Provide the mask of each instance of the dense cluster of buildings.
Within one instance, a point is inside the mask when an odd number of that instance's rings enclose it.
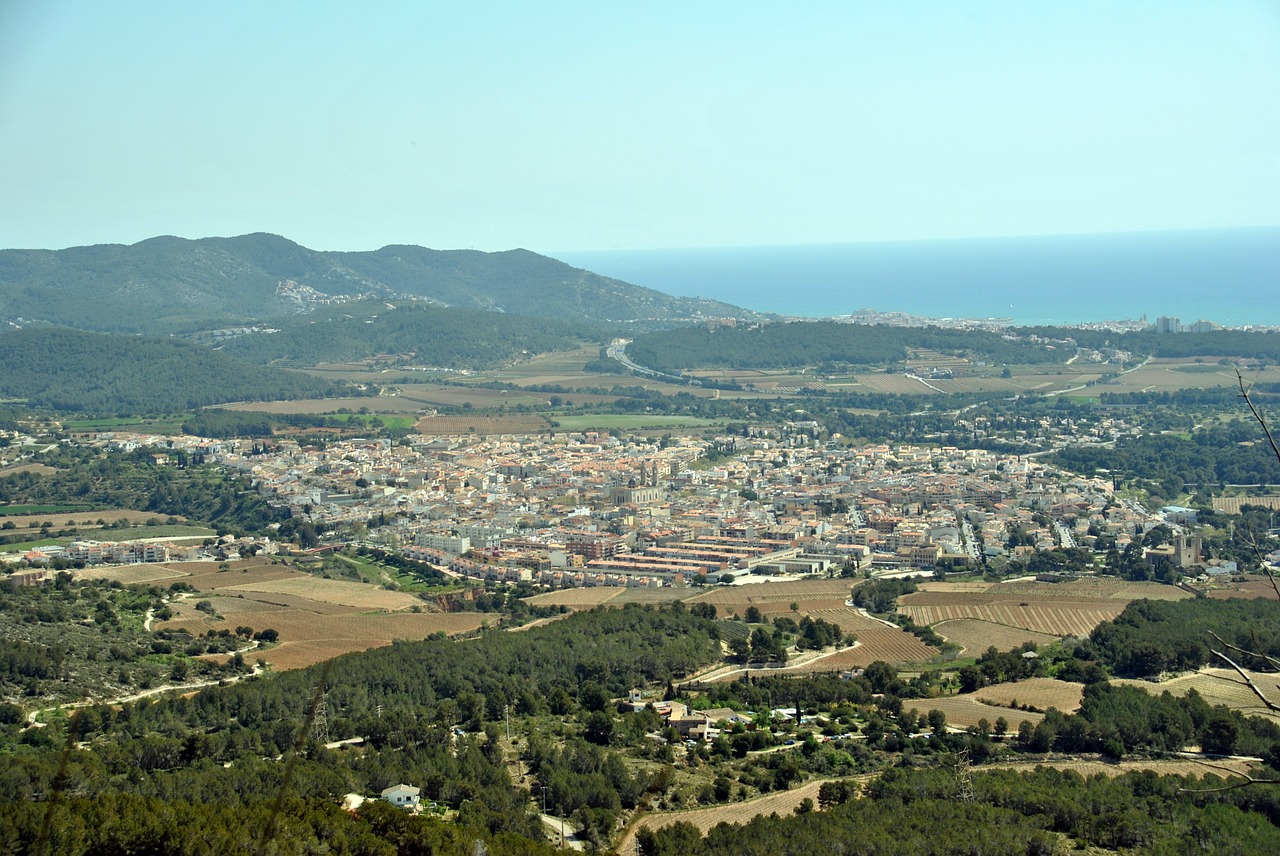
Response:
[[[1070,475],[1031,458],[980,450],[884,444],[847,445],[839,437],[817,440],[811,423],[750,427],[745,436],[642,438],[591,432],[557,435],[413,437],[402,440],[350,440],[319,447],[294,442],[209,444],[194,438],[110,438],[114,444],[164,445],[170,455],[183,444],[198,444],[214,461],[249,474],[271,502],[341,539],[373,542],[467,577],[571,585],[656,585],[751,575],[781,576],[859,572],[891,573],[970,564],[995,557],[1022,558],[1036,551],[1091,545],[1101,536],[1121,548],[1167,517],[1114,498],[1110,480]]]
[[[617,585],[648,586],[735,578],[869,572],[887,574],[1024,559],[1036,552],[1104,543],[1121,550],[1160,522],[1171,526],[1181,539],[1148,558],[1188,569],[1201,562],[1195,543],[1184,534],[1185,516],[1117,500],[1109,480],[1067,474],[1031,457],[952,447],[845,443],[839,436],[822,438],[812,422],[797,421],[778,426],[748,426],[735,435],[654,439],[597,432],[493,436],[411,436],[402,440],[359,439],[314,446],[290,440],[220,441],[189,437],[101,434],[94,442],[126,450],[150,449],[157,464],[172,465],[192,456],[246,473],[269,501],[322,532],[326,540],[370,542],[469,578],[524,581],[561,586]],[[82,541],[40,552],[82,563],[167,561],[181,548],[156,541],[109,542]],[[1103,439],[1124,429],[1105,421],[1084,426],[1056,425],[1041,428]],[[226,539],[200,549],[218,549],[216,559],[275,548],[272,542],[245,544]],[[976,437],[985,427],[976,421],[962,426]]]

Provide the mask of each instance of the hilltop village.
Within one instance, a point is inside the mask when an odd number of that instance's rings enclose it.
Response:
[[[1052,555],[1075,547],[1121,550],[1156,525],[1170,525],[1175,543],[1148,549],[1148,558],[1187,571],[1200,563],[1196,540],[1183,535],[1177,510],[1154,511],[1115,496],[1109,479],[1080,477],[1041,463],[1036,457],[943,447],[844,444],[838,436],[820,441],[816,423],[800,421],[714,437],[622,437],[605,433],[357,439],[310,447],[289,440],[253,441],[101,433],[91,442],[126,451],[149,449],[157,462],[173,465],[192,456],[246,473],[269,501],[302,522],[303,549],[354,541],[379,546],[469,578],[523,581],[552,586],[656,586],[808,575],[889,575],[941,568],[958,570],[1019,559],[1038,572],[1062,568]],[[159,561],[210,556],[210,545],[129,551],[81,541],[65,547],[66,559]],[[271,539],[224,540],[213,557],[277,549]],[[1117,431],[1105,424],[1090,431]]]

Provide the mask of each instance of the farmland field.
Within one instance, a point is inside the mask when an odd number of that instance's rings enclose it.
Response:
[[[810,611],[843,607],[852,587],[848,580],[831,580],[802,580],[783,582],[770,582],[718,587],[684,599],[688,603],[709,603],[715,605],[722,618],[734,613],[741,615],[751,606],[755,606],[765,615],[791,614],[790,604],[796,603],[798,607],[796,618]]]
[[[996,583],[981,581],[952,582],[948,581],[927,581],[916,584],[919,591],[939,592],[984,592],[990,589]]]
[[[620,606],[628,603],[653,604],[667,603],[677,600],[685,600],[688,596],[690,590],[686,587],[663,586],[658,588],[632,587],[623,588],[618,596],[610,600],[611,605]]]
[[[1234,758],[1215,758],[1212,762],[1200,761],[1193,758],[1181,758],[1110,762],[1095,760],[1068,760],[1046,759],[1022,762],[1007,762],[990,765],[990,769],[1030,770],[1039,765],[1060,770],[1071,770],[1085,777],[1097,774],[1113,777],[1136,771],[1150,771],[1160,775],[1194,776],[1201,777],[1210,774],[1224,778],[1229,775],[1228,771],[1243,775],[1248,774],[1253,762]]]
[[[1252,578],[1245,582],[1227,584],[1223,587],[1207,591],[1207,597],[1218,599],[1240,598],[1249,599],[1263,598],[1276,599],[1276,593],[1270,581],[1264,578]]]
[[[55,513],[84,512],[92,506],[82,505],[0,505],[0,516],[8,517],[30,515],[39,515]]]
[[[557,430],[569,431],[602,430],[618,429],[623,430],[633,430],[676,428],[704,428],[720,424],[715,420],[693,417],[646,414],[585,414],[581,415],[556,415],[551,418],[558,424]]]
[[[469,403],[473,407],[478,409],[520,405],[545,405],[549,397],[547,393],[478,388],[473,387],[424,383],[396,384],[396,397],[416,404],[418,409],[430,407],[462,407]]]
[[[951,619],[934,624],[933,629],[947,640],[961,646],[962,652],[969,656],[977,656],[993,646],[1000,651],[1008,651],[1029,642],[1038,646],[1055,641],[1059,637],[975,619]]]
[[[1058,584],[1031,582],[1016,582],[997,584],[982,592],[919,591],[899,598],[898,611],[911,617],[916,624],[929,625],[956,619],[973,619],[1058,637],[1085,636],[1100,623],[1117,617],[1130,600],[1142,597],[1158,597],[1168,599],[1184,599],[1192,595],[1174,587],[1151,583],[1144,584],[1112,579],[1087,579]]]
[[[1243,505],[1257,505],[1275,510],[1280,508],[1280,495],[1270,495],[1261,496],[1243,496],[1213,497],[1212,502],[1214,510],[1237,515]]]
[[[426,435],[441,435],[478,434],[490,435],[507,434],[527,434],[538,433],[548,430],[550,424],[543,417],[532,414],[520,414],[504,416],[487,416],[477,414],[465,416],[442,416],[426,417],[420,420],[414,428],[418,433]]]
[[[249,402],[223,406],[223,409],[273,414],[303,414],[312,415],[333,413],[337,410],[344,408],[357,411],[363,407],[374,413],[411,413],[420,408],[421,404],[394,396],[363,397],[315,399],[304,399],[280,401]]]
[[[171,581],[187,576],[187,574],[164,565],[150,564],[133,564],[121,566],[111,566],[88,568],[74,572],[76,579],[89,580],[103,579],[117,581],[124,585],[159,583],[166,584]]]
[[[948,726],[965,729],[979,726],[980,720],[985,719],[989,725],[993,726],[997,718],[1002,716],[1006,719],[1011,733],[1016,733],[1021,722],[1025,721],[1034,725],[1039,723],[1045,716],[1041,713],[1010,709],[1006,707],[984,704],[970,695],[943,698],[906,700],[903,704],[904,710],[915,709],[921,717],[925,717],[931,710],[939,710],[945,715]]]
[[[926,661],[937,655],[937,650],[928,646],[915,636],[900,629],[877,625],[857,632],[858,646],[828,654],[791,669],[793,673],[807,674],[863,668],[878,660],[893,663],[906,663]]]
[[[991,594],[1025,594],[1088,599],[1105,598],[1127,601],[1142,598],[1157,600],[1181,600],[1189,598],[1191,594],[1175,586],[1152,582],[1133,582],[1112,577],[1088,577],[1061,583],[1044,583],[1028,580],[1022,580],[997,583],[987,590]]]
[[[283,579],[258,581],[221,587],[221,591],[292,595],[309,600],[354,607],[358,609],[394,611],[406,609],[423,602],[409,593],[387,590],[363,583],[326,579],[298,573]]]
[[[344,653],[392,644],[395,639],[419,640],[437,632],[454,634],[472,631],[495,616],[469,612],[443,613],[428,611],[428,605],[413,595],[366,584],[315,577],[265,557],[229,563],[193,562],[111,569],[116,576],[135,570],[173,574],[159,583],[180,579],[199,591],[171,601],[172,620],[156,624],[156,629],[176,628],[201,636],[207,632],[249,626],[255,630],[274,629],[279,633],[280,644],[253,653],[251,659],[266,659],[275,669],[301,668]],[[195,609],[195,604],[207,599],[215,615]]]
[[[168,519],[167,515],[161,516],[153,512],[125,509],[107,509],[105,510],[84,510],[52,513],[48,512],[29,512],[25,514],[10,513],[14,516],[5,516],[5,522],[12,522],[17,530],[28,528],[34,523],[37,527],[44,522],[49,522],[52,528],[58,529],[74,526],[81,530],[91,530],[100,528],[97,521],[102,519],[107,525],[122,520],[135,525],[143,525],[147,519]],[[114,532],[105,534],[111,534],[113,540],[126,540],[137,535],[118,535]],[[15,505],[8,508],[20,508]]]
[[[919,380],[899,374],[876,373],[874,374],[861,374],[854,376],[857,382],[871,391],[885,393],[914,395],[935,393],[936,391]]]
[[[811,799],[816,804],[821,781],[815,779],[792,790],[777,792],[753,800],[721,806],[690,810],[649,814],[640,819],[619,842],[613,852],[622,853],[635,853],[635,832],[641,826],[655,830],[680,822],[692,823],[704,834],[719,823],[744,824],[757,816],[775,813],[782,815],[791,815],[804,799]],[[865,781],[871,777],[860,777]]]
[[[1072,713],[1080,708],[1084,685],[1080,683],[1056,680],[1051,678],[1030,678],[1022,681],[995,684],[976,691],[972,695],[980,701],[987,704],[1007,707],[1016,702],[1022,705],[1030,705],[1040,710],[1046,710],[1052,706],[1065,713]]]
[[[601,587],[564,589],[533,596],[526,599],[529,604],[540,606],[565,606],[575,610],[589,609],[610,601],[619,596],[625,589],[617,587],[609,588]]]
[[[923,716],[935,708],[946,715],[948,725],[959,728],[976,727],[983,718],[991,725],[1002,715],[1009,725],[1009,733],[1016,732],[1019,723],[1026,721],[1035,724],[1043,719],[1043,713],[1016,709],[1013,704],[1032,706],[1041,712],[1053,706],[1066,714],[1079,709],[1084,685],[1045,678],[1033,678],[1025,681],[992,685],[976,692],[941,698],[904,701],[904,709],[914,708]]]

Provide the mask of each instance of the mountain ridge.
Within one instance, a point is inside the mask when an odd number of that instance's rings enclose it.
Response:
[[[453,307],[490,310],[538,317],[612,323],[681,323],[708,317],[760,317],[755,313],[719,301],[677,297],[600,275],[521,248],[492,253],[472,250],[436,250],[415,245],[389,244],[373,251],[314,251],[280,235],[258,232],[239,236],[190,239],[161,235],[132,244],[100,244],[55,250],[0,249],[0,321],[36,321],[102,332],[182,332],[252,322],[299,310],[297,294],[287,294],[290,286],[302,286],[312,302],[337,302],[364,297],[414,297]]]

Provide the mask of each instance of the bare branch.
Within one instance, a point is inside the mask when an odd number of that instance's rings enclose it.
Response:
[[[1280,706],[1268,699],[1249,674],[1232,660],[1224,654],[1218,651],[1210,649],[1211,653],[1228,663],[1241,677],[1243,681],[1263,703],[1268,709],[1274,712],[1280,712]]]
[[[1250,390],[1246,388],[1243,376],[1237,366],[1236,371],[1239,387],[1241,391],[1241,396],[1245,401],[1255,419],[1259,422],[1270,445],[1275,456],[1280,460],[1280,450],[1265,420],[1258,411],[1251,399],[1250,394]]]
[[[1258,652],[1241,648],[1224,640],[1214,632],[1210,631],[1210,635],[1223,646],[1239,654],[1264,660],[1270,665],[1280,671],[1280,660]]]

